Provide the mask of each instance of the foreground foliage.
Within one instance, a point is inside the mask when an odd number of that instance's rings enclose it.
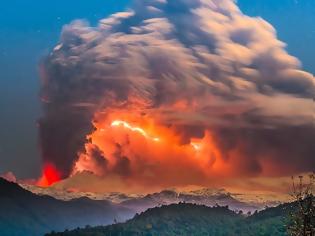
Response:
[[[293,190],[292,195],[297,205],[296,211],[290,212],[290,223],[288,226],[288,230],[291,236],[315,236],[315,206],[314,191],[315,175],[310,173],[308,182],[303,181],[304,176],[299,176],[299,180],[297,184],[295,182],[294,177],[292,177],[293,185]]]
[[[145,212],[122,224],[117,224],[105,227],[96,227],[92,228],[88,226],[84,229],[78,229],[71,231],[66,231],[62,233],[52,233],[48,236],[88,236],[122,236],[145,235],[149,236],[162,235],[168,236],[177,235],[193,235],[200,236],[204,235],[219,236],[287,236],[286,226],[287,224],[286,220],[288,213],[296,206],[293,204],[285,204],[274,208],[270,208],[250,216],[246,216],[242,214],[238,214],[228,209],[228,207],[215,207],[211,208],[193,204],[182,203],[150,209]]]

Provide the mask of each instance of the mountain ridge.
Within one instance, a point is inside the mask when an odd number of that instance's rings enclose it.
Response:
[[[1,236],[21,236],[33,236],[42,235],[52,230],[61,231],[67,229],[72,229],[78,227],[82,227],[87,224],[95,226],[98,225],[106,225],[118,221],[124,221],[132,217],[136,213],[129,209],[111,202],[102,200],[92,200],[88,198],[80,198],[67,201],[58,200],[50,196],[39,196],[29,191],[24,189],[17,184],[0,178],[0,228]]]
[[[122,205],[128,207],[130,207],[139,213],[149,208],[161,205],[166,205],[174,203],[185,202],[196,203],[209,206],[213,206],[217,204],[222,206],[229,205],[231,209],[235,210],[250,211],[261,210],[268,206],[275,206],[283,202],[282,201],[270,200],[263,201],[256,196],[255,196],[250,200],[246,199],[248,194],[234,194],[229,192],[224,189],[210,188],[201,188],[193,190],[185,191],[174,188],[167,189],[157,192],[146,194],[130,194],[118,192],[95,193],[89,192],[79,192],[72,189],[57,189],[53,186],[49,188],[44,188],[31,185],[21,184],[22,187],[38,195],[49,195],[61,200],[69,200],[83,197],[87,197],[93,200],[107,200],[113,203]]]

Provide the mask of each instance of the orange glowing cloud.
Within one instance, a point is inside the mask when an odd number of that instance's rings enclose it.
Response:
[[[134,127],[132,126],[127,122],[119,120],[116,120],[112,122],[111,125],[112,126],[114,127],[121,126],[135,132],[137,132],[144,136],[146,138],[152,140],[156,142],[160,141],[160,138],[156,137],[151,137],[151,136],[147,134],[148,133],[141,128],[139,127]]]
[[[44,166],[42,185],[49,185],[60,178],[66,178],[79,172],[89,171],[101,177],[120,176],[125,182],[145,186],[158,186],[169,187],[191,184],[206,185],[226,178],[280,175],[286,175],[313,170],[315,147],[312,141],[315,134],[313,114],[315,83],[314,76],[301,70],[299,61],[287,53],[284,44],[278,40],[275,29],[265,20],[244,15],[233,0],[208,1],[196,0],[176,1],[176,9],[182,10],[182,17],[178,17],[178,12],[174,10],[174,1],[146,1],[142,4],[135,4],[130,12],[116,14],[100,21],[97,26],[92,27],[83,21],[76,21],[64,27],[60,43],[44,62],[42,93],[44,112],[39,124],[40,144],[44,163],[54,163],[53,168]],[[190,25],[186,19],[191,19]],[[298,146],[294,140],[299,140]]]
[[[191,138],[189,142],[182,142],[182,138],[176,132],[173,128],[161,124],[153,119],[152,117],[131,115],[120,111],[116,114],[111,110],[110,115],[104,116],[98,113],[95,124],[96,130],[86,138],[90,141],[85,144],[85,152],[81,153],[78,160],[75,164],[73,174],[84,171],[88,171],[101,176],[105,176],[114,174],[124,176],[126,181],[130,181],[143,186],[152,184],[163,187],[188,184],[200,184],[200,182],[206,182],[214,176],[220,176],[229,175],[226,171],[228,163],[225,162],[220,153],[209,130],[200,138]]]

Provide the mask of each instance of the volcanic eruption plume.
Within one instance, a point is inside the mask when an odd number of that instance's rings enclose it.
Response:
[[[206,184],[215,179],[230,178],[235,176],[282,175],[314,170],[315,160],[312,156],[315,152],[312,139],[315,134],[312,112],[315,80],[311,74],[301,70],[299,61],[286,52],[284,43],[277,39],[275,29],[263,19],[245,16],[233,0],[147,0],[134,1],[129,11],[117,13],[100,21],[94,28],[84,21],[76,21],[64,27],[59,44],[45,60],[42,67],[42,97],[44,113],[40,121],[40,142],[44,166],[56,168],[59,178],[65,178],[78,172],[89,171],[101,176],[118,175],[127,181],[145,186],[156,185],[165,187],[189,184]]]

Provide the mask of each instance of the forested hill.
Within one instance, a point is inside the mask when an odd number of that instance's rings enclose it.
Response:
[[[96,201],[86,198],[82,198],[69,201],[61,201],[48,196],[39,196],[21,188],[18,184],[10,182],[0,178],[0,236],[41,236],[52,230],[61,231],[68,229],[73,229],[77,227],[82,227],[86,225],[103,225],[113,223],[114,219],[123,221],[132,217],[135,213],[123,207],[115,205],[107,201]]]
[[[117,224],[105,227],[87,227],[84,229],[79,229],[72,231],[68,231],[61,233],[52,233],[47,235],[52,236],[85,236],[89,235],[106,236],[128,236],[139,235],[156,236],[160,235],[167,236],[179,235],[192,236],[206,235],[215,236],[286,236],[286,219],[289,211],[293,208],[293,204],[285,204],[274,208],[270,208],[250,216],[245,216],[242,214],[237,214],[226,207],[209,207],[192,204],[181,203],[149,209],[145,212],[122,224]]]

